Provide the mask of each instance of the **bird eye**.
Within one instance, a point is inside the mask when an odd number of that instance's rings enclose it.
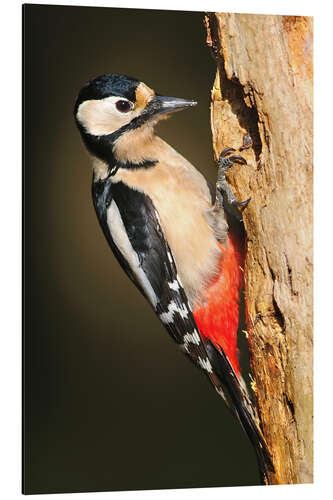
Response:
[[[118,111],[125,113],[129,111],[130,111],[131,107],[130,103],[128,101],[122,100],[120,100],[116,102],[116,107]]]

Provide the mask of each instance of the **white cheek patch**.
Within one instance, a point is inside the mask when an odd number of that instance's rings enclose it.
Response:
[[[131,111],[124,113],[118,111],[115,105],[118,100],[125,100],[115,96],[111,96],[104,99],[96,100],[89,100],[82,103],[79,107],[77,113],[77,119],[85,129],[89,133],[96,136],[107,135],[114,132],[131,121],[137,114],[137,112]]]
[[[113,241],[127,262],[146,294],[153,307],[155,308],[157,303],[157,297],[149,281],[140,264],[138,255],[133,248],[129,239],[124,225],[118,208],[114,200],[113,200],[107,211],[107,222]]]

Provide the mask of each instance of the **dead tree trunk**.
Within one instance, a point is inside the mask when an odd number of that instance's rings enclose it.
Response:
[[[313,125],[312,102],[312,18],[283,16],[228,14],[211,13],[206,16],[207,38],[217,62],[217,73],[212,92],[211,119],[215,159],[225,146],[240,148],[244,135],[249,134],[253,142],[252,147],[241,152],[248,162],[248,166],[234,165],[228,177],[238,200],[252,199],[243,214],[247,238],[247,252],[245,278],[247,321],[254,387],[263,433],[273,457],[276,472],[271,479],[275,484],[307,483],[313,481],[313,405],[312,278],[313,266],[312,243],[312,131]]]

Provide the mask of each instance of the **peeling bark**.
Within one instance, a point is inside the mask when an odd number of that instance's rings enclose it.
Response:
[[[276,471],[271,480],[273,484],[307,483],[313,481],[313,343],[312,338],[313,320],[312,187],[313,124],[312,99],[312,18],[289,16],[252,15],[211,13],[206,15],[207,39],[217,63],[217,72],[212,92],[211,119],[214,153],[217,160],[223,147],[240,148],[244,135],[249,133],[253,142],[252,148],[241,151],[249,166],[235,165],[227,177],[239,201],[252,197],[242,214],[247,235],[247,253],[245,273],[246,308],[252,371],[258,412],[266,441],[271,452]]]

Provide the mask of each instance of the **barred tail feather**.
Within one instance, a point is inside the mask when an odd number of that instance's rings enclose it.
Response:
[[[260,474],[263,484],[271,484],[270,479],[270,473],[274,472],[274,468],[271,456],[261,432],[255,422],[253,413],[251,409],[251,404],[245,392],[241,387],[238,379],[231,365],[222,349],[218,350],[210,340],[205,342],[205,347],[210,361],[223,389],[224,396],[227,400],[231,409],[238,419],[254,447],[257,457]]]

